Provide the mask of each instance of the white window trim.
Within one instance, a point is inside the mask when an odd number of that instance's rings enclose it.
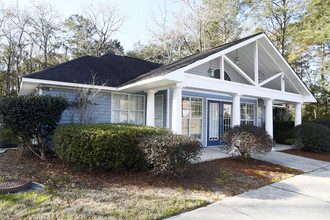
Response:
[[[115,92],[117,93],[111,93],[111,117],[114,110],[115,111],[127,111],[127,123],[131,122],[130,121],[130,112],[142,112],[143,114],[143,124],[141,125],[145,125],[145,95],[132,94],[128,93],[119,93]],[[114,94],[119,95],[127,95],[128,97],[128,108],[126,109],[116,109],[113,107],[113,103],[114,101],[113,96]],[[143,97],[143,110],[130,110],[130,97],[132,96],[138,96]],[[114,122],[114,118],[112,116],[111,119],[111,123],[117,123],[119,122]]]
[[[240,122],[242,125],[242,121],[245,121],[245,124],[248,124],[246,123],[250,121],[254,122],[251,124],[255,125],[255,111],[256,111],[255,107],[255,103],[243,102],[241,102],[240,105],[241,106],[241,104],[245,104],[247,107],[248,103],[249,105],[253,105],[253,120],[246,119],[242,119],[242,117],[241,117]],[[240,115],[241,113],[241,108],[240,109]]]
[[[159,127],[164,127],[164,115],[163,117],[164,112],[163,107],[164,109],[164,95],[162,94],[158,94],[160,95],[155,95],[155,101],[156,99],[156,97],[161,97],[161,102],[162,106],[161,111],[161,118],[162,125]],[[156,125],[156,107],[155,108],[155,119],[154,117],[155,123],[155,127]],[[160,118],[157,118],[157,119],[161,119]],[[156,105],[156,101],[155,102]]]
[[[186,117],[182,117],[182,121],[181,124],[183,121],[183,119],[197,119],[201,119],[201,139],[197,139],[199,140],[203,140],[203,97],[187,96],[182,95],[182,99],[185,98],[189,98],[189,102],[191,103],[191,98],[196,98],[201,99],[202,114],[201,118],[194,118],[190,117],[191,115],[191,105],[189,105],[189,116],[188,118]],[[188,120],[188,136],[191,136],[191,132],[190,134],[191,128],[190,130],[191,124],[191,120]],[[182,110],[183,112],[183,107]],[[182,115],[182,112],[181,113]]]

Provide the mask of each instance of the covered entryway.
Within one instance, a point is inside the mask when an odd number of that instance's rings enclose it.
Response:
[[[223,144],[221,140],[223,133],[231,127],[231,126],[232,104],[227,102],[218,101],[212,100],[208,100],[208,110],[207,125],[208,123],[207,130],[207,146],[212,146],[219,145]]]

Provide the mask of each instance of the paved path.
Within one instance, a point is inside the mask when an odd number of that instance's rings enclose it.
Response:
[[[272,152],[257,158],[259,159],[306,171],[307,173],[251,191],[232,197],[228,198],[205,207],[201,208],[172,217],[172,219],[200,219],[235,220],[256,219],[265,220],[272,219],[276,220],[295,219],[301,220],[305,219],[320,220],[330,220],[330,163],[299,157],[294,155],[290,155],[278,152]]]

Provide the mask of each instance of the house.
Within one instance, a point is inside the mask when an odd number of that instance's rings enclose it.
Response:
[[[273,136],[273,106],[292,103],[295,107],[295,125],[301,124],[301,108],[303,103],[316,101],[311,93],[264,33],[259,33],[233,42],[222,45],[200,53],[186,57],[169,64],[163,65],[123,56],[109,55],[98,57],[84,56],[23,77],[20,94],[23,95],[32,93],[58,95],[65,95],[72,99],[77,88],[93,88],[102,90],[103,102],[96,107],[94,114],[98,116],[95,122],[128,123],[144,124],[150,126],[168,127],[175,133],[192,136],[201,140],[204,146],[220,145],[223,132],[233,126],[241,124],[252,124],[265,127],[266,131]],[[70,122],[70,117],[67,111],[63,113],[61,124]],[[93,79],[92,72],[95,76],[93,85]]]

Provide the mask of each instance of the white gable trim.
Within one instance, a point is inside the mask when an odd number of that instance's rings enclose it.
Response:
[[[310,96],[312,96],[314,100],[313,102],[316,102],[316,100],[304,83],[301,80],[298,76],[293,70],[291,66],[289,64],[280,53],[278,50],[266,35],[263,34],[265,38],[267,41],[276,52],[277,54],[280,58],[285,64],[290,71],[294,76],[295,78],[300,84],[306,90]],[[296,91],[300,91],[297,88],[294,83],[290,83],[298,90]],[[269,53],[268,55],[273,59],[271,55]],[[266,48],[265,51],[267,52]]]
[[[254,80],[253,80],[242,70],[233,62],[225,55],[223,55],[223,56],[227,63],[231,66],[241,75],[249,82],[253,85],[256,85]]]
[[[273,77],[270,77],[266,79],[260,83],[259,82],[258,86],[262,86],[267,83],[277,78],[278,77],[283,75],[283,73],[281,72],[277,74],[272,76]]]

